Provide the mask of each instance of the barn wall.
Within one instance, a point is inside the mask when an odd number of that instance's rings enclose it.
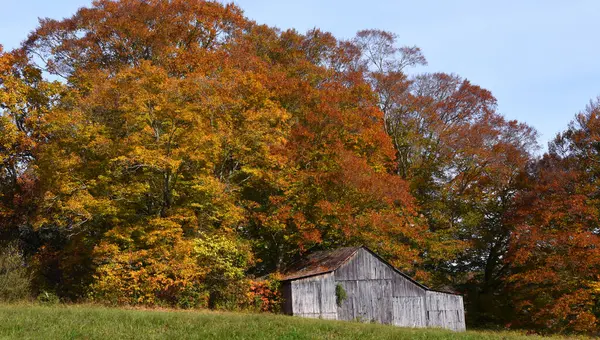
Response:
[[[438,327],[460,331],[465,330],[465,322],[462,296],[430,291],[399,273],[365,249],[360,249],[343,265],[331,273],[291,281],[289,287],[291,306],[294,315],[317,318],[347,320],[356,320],[366,322],[375,322],[405,327]],[[336,303],[336,287],[339,283],[346,290],[347,297],[339,307]],[[283,293],[287,295],[285,285]]]
[[[332,319],[337,319],[337,311],[334,276],[332,272],[322,275],[300,279],[291,282],[291,296],[293,315],[315,318]]]
[[[336,282],[343,287],[347,294],[347,298],[338,309],[338,319],[343,320],[355,320],[365,322],[374,322],[390,324],[392,320],[392,307],[390,298],[392,291],[392,280],[345,280]]]
[[[392,324],[397,326],[406,327],[427,327],[425,302],[426,290],[408,279],[402,275],[394,271],[393,290],[392,302],[393,310],[393,317]]]
[[[359,249],[356,254],[343,265],[335,271],[335,283],[341,285],[347,293],[347,298],[337,309],[338,319],[343,320],[354,320],[366,322],[376,322],[388,324],[392,322],[392,304],[390,298],[393,291],[393,280],[394,272],[390,267],[380,261],[367,251],[363,249]]]
[[[427,320],[427,327],[438,327],[455,330],[456,331],[462,331],[466,330],[465,321],[463,300],[462,296],[432,291],[426,291],[426,298]]]
[[[374,321],[381,323],[407,327],[426,327],[425,298],[425,290],[403,276],[365,249],[360,249],[348,262],[335,271],[335,281],[345,289],[348,297],[338,309],[338,319],[345,320],[358,320],[368,322]]]
[[[396,326],[407,327],[413,327],[418,328],[427,327],[427,323],[425,305],[425,297],[413,296],[409,297],[392,297],[393,309],[393,320],[392,324]]]
[[[394,271],[394,284],[393,297],[420,297],[425,298],[425,289],[417,285],[406,278],[400,274]]]

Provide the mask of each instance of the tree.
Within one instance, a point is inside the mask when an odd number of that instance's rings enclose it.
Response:
[[[26,56],[21,51],[15,51],[4,53],[0,45],[0,230],[0,241],[16,241],[29,234],[30,228],[29,219],[35,210],[37,195],[36,189],[38,177],[31,169],[37,157],[37,149],[46,142],[44,127],[46,115],[55,106],[63,88],[61,84],[44,80],[39,69],[29,62]]]
[[[245,191],[253,212],[248,237],[259,241],[257,251],[264,260],[257,268],[259,274],[279,269],[299,254],[314,248],[323,248],[362,243],[369,244],[412,271],[418,260],[419,248],[428,237],[419,220],[414,218],[413,202],[403,181],[387,174],[393,155],[393,149],[381,125],[381,114],[376,108],[372,94],[364,80],[361,70],[355,67],[356,52],[346,43],[336,41],[330,35],[317,31],[312,31],[303,36],[288,30],[269,48],[278,52],[287,47],[286,53],[270,54],[269,61],[280,61],[271,67],[271,73],[293,74],[281,78],[283,82],[274,93],[278,101],[294,120],[286,146],[282,151],[286,166],[273,173],[276,177],[266,182],[248,181]],[[263,45],[256,48],[262,51],[270,49]],[[306,63],[304,58],[308,58],[315,63]]]
[[[600,266],[598,250],[599,239],[598,168],[598,147],[600,103],[596,101],[590,104],[584,112],[578,114],[567,130],[556,137],[549,145],[549,152],[536,165],[533,172],[535,183],[530,190],[522,194],[518,228],[511,238],[510,251],[511,272],[509,291],[517,310],[516,318],[520,326],[558,332],[598,332],[598,282]]]
[[[241,271],[262,274],[276,270],[309,249],[366,243],[406,269],[415,272],[430,235],[419,219],[405,181],[388,173],[394,156],[393,147],[382,126],[382,114],[357,62],[358,53],[353,46],[317,29],[303,35],[291,30],[283,32],[248,21],[236,6],[204,1],[130,0],[114,1],[100,0],[63,21],[43,20],[22,47],[28,56],[42,61],[38,68],[64,78],[64,88],[56,103],[46,115],[43,127],[45,141],[36,152],[35,171],[39,201],[34,214],[35,231],[51,230],[58,242],[42,242],[35,257],[47,284],[64,297],[75,299],[88,295],[100,300],[133,304],[189,304],[190,296],[207,296],[208,305],[230,305],[228,290],[242,285]],[[220,263],[205,255],[215,252],[225,259],[246,259]],[[228,278],[227,283],[216,279],[221,274]]]
[[[536,146],[536,133],[531,127],[516,121],[507,121],[497,111],[496,100],[490,92],[456,75],[439,73],[411,76],[406,73],[407,67],[425,64],[425,59],[417,47],[396,48],[396,36],[388,32],[369,30],[359,32],[354,42],[362,52],[361,60],[371,86],[378,96],[378,105],[384,113],[386,130],[393,142],[396,156],[395,173],[410,183],[411,192],[436,239],[435,246],[427,250],[425,262],[429,272],[437,273],[428,280],[434,286],[451,286],[468,292],[467,300],[472,322],[499,322],[495,318],[505,311],[489,310],[491,306],[505,306],[499,301],[490,302],[502,288],[507,269],[504,259],[512,229],[511,214],[515,207],[515,195],[526,187],[526,170]]]

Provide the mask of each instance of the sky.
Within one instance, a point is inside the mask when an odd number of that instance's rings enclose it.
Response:
[[[333,33],[337,38],[350,39],[358,30],[373,28],[386,30],[398,34],[400,45],[416,45],[421,47],[429,65],[412,72],[438,72],[455,73],[488,90],[497,98],[499,111],[508,118],[525,122],[538,130],[542,147],[559,132],[565,129],[575,114],[583,110],[590,100],[600,95],[600,48],[597,23],[600,12],[600,0],[490,0],[421,0],[417,1],[391,0],[305,0],[301,1],[273,0],[235,0],[249,18],[258,22],[285,29],[293,28],[302,33],[314,27]],[[38,23],[38,17],[62,18],[71,16],[79,7],[90,5],[91,0],[0,0],[0,42],[7,50],[16,47]]]

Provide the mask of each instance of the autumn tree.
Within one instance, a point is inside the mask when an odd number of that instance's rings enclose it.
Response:
[[[506,120],[497,110],[496,100],[490,92],[456,75],[440,73],[410,75],[407,68],[427,63],[418,47],[398,47],[395,35],[385,31],[369,30],[359,32],[353,41],[362,53],[361,60],[371,86],[378,96],[378,105],[384,113],[385,128],[393,143],[395,150],[394,173],[408,181],[419,207],[436,239],[435,245],[428,249],[425,262],[430,272],[437,273],[428,281],[435,286],[448,286],[468,292],[467,299],[472,322],[499,321],[491,319],[503,312],[489,307],[505,305],[499,301],[491,301],[503,285],[507,267],[504,261],[512,228],[511,213],[515,206],[514,196],[525,187],[524,176],[536,145],[536,133],[531,127],[519,122]]]
[[[247,24],[237,8],[204,1],[119,1],[97,1],[92,8],[83,8],[74,17],[62,21],[44,20],[24,46],[25,50],[43,61],[42,68],[65,79],[68,89],[60,103],[47,118],[48,142],[41,150],[36,164],[42,197],[35,222],[36,229],[57,229],[66,240],[59,244],[44,244],[37,256],[50,281],[60,282],[59,293],[74,298],[82,296],[88,287],[93,297],[123,303],[178,303],[187,296],[202,295],[203,268],[211,266],[197,252],[196,242],[218,233],[235,245],[239,238],[232,232],[244,218],[243,210],[235,203],[237,198],[234,180],[240,180],[254,168],[268,165],[268,143],[282,143],[287,114],[270,101],[260,82],[261,74],[231,66],[224,46]]]
[[[62,90],[62,85],[56,82],[49,82],[43,79],[41,71],[30,63],[22,51],[3,52],[0,45],[0,231],[0,241],[15,241],[20,238],[30,236],[31,226],[30,219],[34,213],[37,200],[36,186],[38,178],[32,168],[37,158],[37,149],[47,141],[44,129],[46,115],[56,104]],[[32,238],[21,241],[33,242]]]
[[[557,136],[549,145],[549,151],[533,168],[533,187],[521,195],[522,203],[517,215],[520,219],[517,229],[511,238],[510,249],[511,270],[509,291],[516,308],[515,323],[522,327],[537,328],[544,331],[563,332],[598,332],[598,304],[600,265],[598,225],[599,213],[598,178],[599,170],[600,102],[596,100],[590,103],[586,110],[577,115],[567,130]]]
[[[98,0],[89,8],[81,8],[73,17],[59,21],[44,19],[22,48],[30,58],[40,61],[39,68],[63,79],[64,87],[55,105],[46,114],[43,128],[45,141],[36,152],[34,165],[39,201],[32,219],[35,231],[52,230],[60,242],[43,242],[34,257],[48,285],[62,296],[75,299],[85,296],[114,303],[224,306],[241,294],[247,270],[259,275],[277,270],[307,250],[353,244],[368,244],[407,270],[414,271],[429,243],[429,233],[417,214],[406,181],[389,173],[395,152],[383,128],[383,115],[358,63],[357,47],[316,29],[304,34],[259,26],[243,17],[238,7],[205,1],[127,0],[118,1]]]
[[[261,190],[253,188],[247,192],[253,195],[252,204],[259,203],[255,206],[250,234],[264,242],[264,249],[258,249],[266,260],[261,270],[268,271],[279,268],[297,254],[299,249],[303,252],[315,247],[332,247],[362,243],[368,244],[394,259],[405,268],[413,270],[413,263],[418,261],[419,243],[428,238],[419,221],[414,219],[413,203],[404,182],[388,174],[387,170],[393,158],[393,149],[381,125],[382,117],[360,69],[356,68],[356,50],[344,42],[337,42],[331,35],[315,30],[304,36],[292,31],[283,32],[280,38],[271,49],[278,52],[287,47],[286,53],[271,55],[270,60],[280,59],[280,65],[272,65],[272,73],[280,72],[299,74],[300,78],[285,76],[280,90],[275,94],[281,104],[294,118],[286,148],[282,152],[288,166],[275,173],[275,179],[261,185]],[[306,58],[314,62],[305,63]],[[263,45],[260,50],[268,49]]]

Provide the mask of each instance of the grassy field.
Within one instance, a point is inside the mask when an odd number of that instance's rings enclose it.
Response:
[[[429,329],[406,329],[390,326],[337,321],[315,320],[278,315],[210,312],[211,311],[173,311],[117,309],[83,305],[67,306],[14,305],[0,304],[0,339],[198,339],[503,339],[536,338],[509,332],[479,332],[471,331],[460,333]]]

